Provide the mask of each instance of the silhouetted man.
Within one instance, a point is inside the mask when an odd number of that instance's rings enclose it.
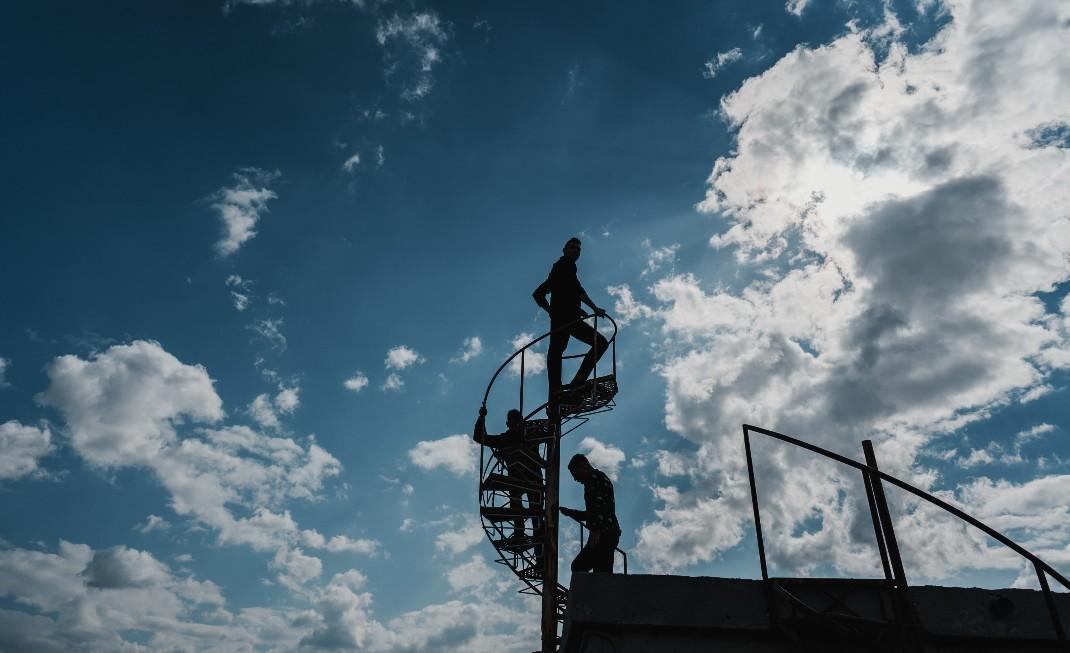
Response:
[[[474,429],[473,440],[495,449],[498,458],[504,463],[509,476],[528,486],[535,485],[541,488],[542,482],[540,465],[542,460],[539,454],[537,442],[528,442],[525,438],[524,420],[521,411],[514,409],[508,411],[506,421],[507,431],[498,435],[488,435],[485,426],[486,407],[481,407]],[[509,491],[510,501],[509,508],[522,509],[522,496],[526,494],[530,507],[542,506],[541,493],[512,487]],[[524,518],[513,519],[514,529],[511,539],[524,538]],[[533,537],[537,538],[540,520],[533,519]]]
[[[551,403],[562,390],[561,383],[562,358],[571,336],[593,346],[583,360],[574,378],[563,390],[568,390],[580,385],[585,381],[608,345],[607,339],[586,323],[578,321],[584,314],[580,307],[582,301],[600,317],[605,316],[605,311],[592,301],[578,280],[576,263],[581,253],[581,241],[574,237],[567,241],[563,249],[563,255],[553,266],[546,280],[535,289],[533,296],[537,304],[549,313],[553,332],[550,337],[547,358],[547,368],[549,380],[549,399]],[[576,322],[570,328],[557,329],[571,322]],[[546,294],[550,294],[550,302],[546,300]]]
[[[612,572],[615,551],[619,542],[621,531],[615,513],[615,503],[612,483],[604,473],[594,468],[583,454],[577,454],[569,461],[568,468],[574,479],[584,486],[585,511],[580,511],[564,507],[559,508],[561,513],[585,524],[591,534],[588,541],[570,566],[573,573],[592,571],[599,572]]]

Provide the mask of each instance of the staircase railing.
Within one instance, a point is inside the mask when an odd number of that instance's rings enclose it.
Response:
[[[1070,581],[1040,558],[998,531],[960,509],[929,493],[878,469],[871,441],[865,440],[863,444],[867,465],[804,441],[760,427],[743,424],[744,442],[758,550],[763,581],[769,579],[752,455],[750,433],[754,432],[807,450],[858,470],[862,473],[882,564],[886,579],[893,582],[899,591],[905,606],[907,581],[882,483],[887,482],[947,512],[978,529],[1015,552],[1033,565],[1049,612],[1056,638],[1065,645],[1067,636],[1058,612],[1047,577],[1053,578],[1070,591]]]

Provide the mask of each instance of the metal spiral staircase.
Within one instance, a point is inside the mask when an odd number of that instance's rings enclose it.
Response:
[[[561,438],[583,425],[593,415],[612,410],[618,389],[616,379],[616,344],[617,326],[611,317],[586,316],[535,338],[508,357],[493,375],[484,394],[482,408],[486,408],[493,388],[504,370],[513,363],[518,374],[518,403],[503,407],[501,413],[516,407],[524,417],[524,442],[529,445],[520,455],[524,473],[510,475],[506,462],[495,449],[483,444],[480,456],[479,500],[482,527],[498,555],[497,561],[511,569],[523,585],[520,592],[542,597],[542,653],[557,651],[559,626],[563,621],[568,589],[558,582],[558,505]],[[597,332],[600,319],[612,326],[608,343],[610,373],[599,376],[598,362],[587,382],[525,412],[525,373],[529,351],[556,331],[567,329],[581,321],[593,320],[593,328]],[[563,356],[564,360],[584,357],[585,353]],[[527,498],[525,507],[518,497]]]

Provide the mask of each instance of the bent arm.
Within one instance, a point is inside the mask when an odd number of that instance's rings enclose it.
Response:
[[[550,313],[550,306],[546,299],[546,295],[549,294],[551,286],[550,277],[540,284],[534,291],[532,295],[536,303],[548,313]]]

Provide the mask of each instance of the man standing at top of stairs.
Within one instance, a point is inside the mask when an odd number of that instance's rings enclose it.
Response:
[[[547,368],[549,380],[549,400],[552,404],[561,392],[571,390],[584,383],[608,345],[607,340],[586,323],[577,321],[582,315],[581,302],[590,307],[596,316],[604,317],[607,313],[593,302],[578,280],[576,263],[581,253],[581,241],[574,237],[568,240],[563,249],[563,255],[552,267],[547,279],[534,290],[533,296],[537,304],[549,313],[553,332],[550,337],[547,358]],[[573,380],[562,389],[561,382],[562,357],[572,336],[592,347],[583,360]],[[570,323],[575,322],[568,328],[557,329]],[[550,302],[545,298],[550,294]]]

